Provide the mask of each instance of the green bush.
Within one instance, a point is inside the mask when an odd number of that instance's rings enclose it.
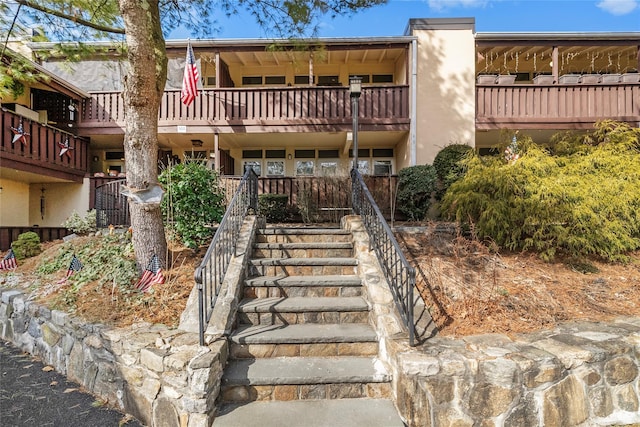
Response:
[[[424,219],[430,206],[432,196],[436,188],[437,177],[435,168],[431,165],[419,165],[402,169],[399,173],[397,200],[398,209],[410,220],[414,220],[418,221]]]
[[[465,171],[464,165],[461,161],[473,153],[473,148],[465,144],[452,144],[444,148],[438,152],[434,160],[433,165],[436,171],[438,179],[438,190],[436,194],[437,199],[441,199],[444,194],[451,184],[464,175]]]
[[[212,236],[212,225],[220,221],[225,212],[224,201],[225,203],[224,191],[219,185],[218,176],[216,172],[209,169],[205,165],[198,162],[186,162],[168,168],[163,171],[159,178],[166,192],[162,202],[162,209],[168,231],[172,233],[186,246],[190,248],[195,248],[207,242]]]
[[[68,229],[77,234],[83,235],[96,231],[96,209],[88,211],[84,218],[79,215],[76,211],[73,211],[71,215],[66,219],[62,226]]]
[[[265,216],[268,222],[282,222],[289,219],[288,195],[284,194],[262,194],[258,196],[260,214]]]
[[[624,252],[640,249],[640,153],[639,148],[640,130],[621,123],[602,122],[594,132],[578,137],[573,134],[564,134],[555,139],[558,148],[554,153],[532,144],[518,144],[520,157],[517,161],[508,163],[502,158],[471,158],[465,161],[468,170],[464,177],[452,185],[444,197],[442,207],[443,211],[460,221],[473,224],[479,238],[489,238],[502,247],[511,250],[534,250],[544,259],[553,259],[558,253],[580,258],[593,254],[609,260],[625,260]]]
[[[35,256],[42,252],[41,244],[39,236],[34,232],[27,232],[19,235],[17,239],[11,245],[13,249],[15,255],[18,260],[23,260],[23,259]]]

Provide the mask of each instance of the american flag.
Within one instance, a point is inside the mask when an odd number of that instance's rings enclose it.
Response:
[[[193,102],[198,94],[197,83],[199,79],[199,73],[193,51],[191,46],[189,43],[187,47],[186,61],[185,65],[181,95],[182,103],[188,106]]]
[[[15,255],[13,251],[13,249],[10,249],[7,255],[3,256],[5,257],[0,262],[0,270],[4,270],[13,269],[17,268],[17,263]]]
[[[74,254],[69,267],[66,274],[65,278],[61,279],[58,283],[58,284],[65,283],[70,276],[75,272],[80,271],[83,267],[82,263],[78,259],[75,254]]]
[[[165,278],[157,255],[153,255],[147,267],[143,273],[139,281],[135,284],[135,288],[142,292],[146,292],[154,283],[161,284],[165,283]]]

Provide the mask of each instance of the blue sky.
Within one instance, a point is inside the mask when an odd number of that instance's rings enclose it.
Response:
[[[402,35],[410,18],[467,17],[475,18],[477,32],[597,32],[640,31],[640,0],[429,0],[390,0],[386,5],[378,6],[358,13],[350,17],[342,17],[332,20],[326,19],[321,24],[319,37],[391,36]],[[222,30],[215,38],[259,38],[267,36],[249,15],[240,15],[229,18],[222,16],[218,20]],[[169,36],[170,39],[190,37],[185,31],[176,31]]]

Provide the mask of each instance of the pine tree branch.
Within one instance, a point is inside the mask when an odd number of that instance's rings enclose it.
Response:
[[[68,15],[60,11],[48,8],[37,4],[28,0],[17,0],[17,3],[38,11],[55,16],[62,19],[68,20],[81,25],[100,31],[117,34],[125,34],[125,30],[122,28],[116,28],[97,24],[75,16]]]

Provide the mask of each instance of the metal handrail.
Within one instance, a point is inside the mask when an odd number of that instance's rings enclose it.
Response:
[[[204,345],[204,332],[213,312],[216,300],[219,294],[223,280],[236,249],[240,231],[246,215],[250,208],[257,212],[258,202],[258,177],[252,169],[247,169],[216,231],[212,241],[202,261],[195,271],[194,278],[198,288],[199,304],[199,327],[200,345]]]
[[[413,347],[415,339],[413,292],[416,282],[415,270],[406,259],[390,228],[368,189],[361,174],[354,168],[351,172],[352,184],[352,202],[355,213],[361,216],[367,232],[369,236],[370,248],[374,250],[381,265],[386,279],[390,286],[394,301],[408,330],[409,336],[409,344]]]

